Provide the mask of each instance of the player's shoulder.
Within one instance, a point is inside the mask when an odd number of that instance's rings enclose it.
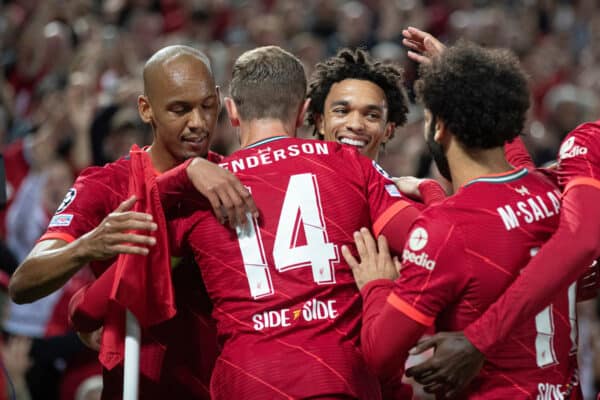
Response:
[[[528,178],[537,182],[544,188],[553,189],[559,189],[558,180],[555,166],[551,166],[549,167],[541,168],[529,169],[529,174]]]
[[[436,205],[429,207],[418,216],[413,223],[407,237],[407,245],[414,247],[414,242],[421,242],[424,248],[426,244],[437,247],[445,244],[448,240],[449,235],[460,231],[462,220],[454,215],[443,207],[440,202]]]
[[[120,159],[114,162],[105,164],[104,166],[91,166],[86,168],[79,174],[78,179],[79,181],[84,180],[112,183],[113,185],[122,180],[128,181],[130,160],[128,156]]]
[[[451,195],[450,197],[431,205],[424,209],[416,219],[414,224],[433,226],[442,230],[461,221],[459,214],[456,209],[455,199]]]
[[[112,209],[120,203],[128,193],[129,171],[130,160],[125,157],[111,163],[106,164],[103,166],[95,166],[89,167],[83,170],[67,193],[57,212],[59,213],[65,210],[71,203],[75,203],[79,204],[83,207],[91,207]],[[102,193],[101,197],[97,193]]]
[[[577,127],[567,135],[561,144],[558,156],[560,161],[569,158],[574,158],[580,156],[584,156],[591,152],[596,154],[600,154],[600,120],[583,123]]]
[[[364,155],[355,147],[334,142],[327,142],[332,149],[332,153],[339,157],[344,162],[348,169],[355,168],[363,172],[367,172],[372,171],[376,172],[389,180],[392,180],[392,176],[376,161]]]
[[[337,171],[343,173],[345,172],[354,173],[359,169],[364,169],[361,166],[361,159],[367,160],[371,164],[371,160],[361,154],[356,148],[333,141],[327,141],[315,139],[293,138],[290,142],[296,146],[309,146],[307,147],[317,146],[319,150],[309,150],[308,152],[327,160],[328,163],[338,163],[345,167]]]

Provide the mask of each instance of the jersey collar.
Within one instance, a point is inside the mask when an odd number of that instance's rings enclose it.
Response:
[[[289,138],[289,136],[285,135],[280,135],[282,136],[277,136],[266,138],[249,145],[244,148],[248,149],[256,147],[275,141],[282,139]]]
[[[493,174],[485,175],[478,177],[464,184],[463,187],[466,187],[478,182],[493,183],[505,183],[519,179],[527,175],[528,171],[526,168],[518,168],[509,171],[497,174]]]

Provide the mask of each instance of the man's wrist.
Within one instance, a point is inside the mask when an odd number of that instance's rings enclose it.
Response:
[[[60,249],[60,251],[65,251],[72,254],[73,265],[74,263],[78,268],[92,261],[95,261],[88,251],[87,240],[87,235],[84,235]]]
[[[184,162],[181,167],[184,170],[187,177],[187,182],[185,183],[193,186],[194,178],[194,172],[193,172],[195,168],[199,168],[196,165],[199,163],[201,163],[203,159],[199,157],[196,157],[189,159]]]
[[[389,290],[393,287],[394,281],[384,278],[379,279],[375,279],[370,281],[363,285],[363,286],[360,290],[361,294],[363,298],[368,296],[371,292],[379,290],[382,288]]]
[[[486,338],[482,333],[487,331],[482,329],[477,326],[476,321],[468,326],[464,329],[463,333],[466,339],[481,353],[485,356],[493,345],[493,343],[486,342]]]

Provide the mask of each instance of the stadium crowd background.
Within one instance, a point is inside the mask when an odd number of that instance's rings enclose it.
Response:
[[[533,105],[523,137],[538,166],[553,160],[564,135],[581,122],[600,117],[600,8],[597,1],[519,0],[496,1],[472,0],[375,0],[353,1],[329,0],[58,0],[15,0],[0,2],[0,150],[5,156],[9,205],[0,211],[1,268],[8,276],[37,240],[79,171],[88,166],[108,163],[127,153],[132,143],[149,144],[151,131],[140,122],[135,102],[142,89],[141,72],[144,61],[160,47],[172,44],[188,44],[204,51],[211,57],[213,70],[222,93],[226,95],[232,62],[240,53],[257,46],[275,44],[291,51],[303,61],[309,74],[316,63],[344,47],[365,47],[374,57],[403,65],[410,94],[418,66],[407,58],[401,43],[401,30],[409,25],[424,29],[450,44],[462,37],[487,46],[512,48],[519,56],[530,78]],[[407,124],[396,131],[396,136],[384,149],[379,162],[393,175],[435,176],[422,136],[422,110],[414,104]],[[595,302],[580,306],[580,336],[582,381],[586,398],[592,398],[600,385],[600,341]],[[32,342],[13,339],[3,341],[3,361],[17,386],[33,364],[27,359]],[[236,132],[230,127],[223,108],[213,149],[226,155],[238,148]],[[57,373],[49,380],[62,383],[61,398],[74,398],[80,379],[69,385],[61,380],[70,357],[52,357]],[[66,326],[22,331],[9,324],[3,328],[12,334],[34,337],[65,335],[69,331]],[[38,306],[39,324],[46,324],[48,311]],[[307,126],[301,135],[312,138],[312,131]]]

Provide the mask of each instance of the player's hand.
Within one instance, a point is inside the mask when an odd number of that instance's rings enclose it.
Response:
[[[236,176],[227,170],[203,158],[195,158],[187,168],[187,174],[196,189],[204,196],[208,199],[217,217],[223,223],[227,220],[232,228],[238,226],[245,226],[247,219],[247,213],[257,219],[259,215],[258,210],[248,189],[240,182]]]
[[[430,63],[432,58],[438,56],[443,53],[446,48],[447,47],[431,34],[413,27],[409,27],[402,31],[404,38],[402,42],[404,46],[410,49],[407,54],[410,59],[420,64],[425,64]]]
[[[442,332],[420,341],[416,347],[411,350],[410,354],[418,354],[434,346],[435,351],[433,356],[425,361],[406,370],[406,377],[412,377],[419,383],[423,385],[426,392],[433,393],[444,393],[444,397],[451,398],[461,393],[470,382],[479,373],[484,361],[484,356],[477,348],[472,345],[462,332]]]
[[[77,332],[78,337],[83,343],[85,345],[92,350],[99,351],[100,349],[103,327],[91,332]]]
[[[153,246],[157,240],[149,234],[132,233],[131,231],[155,231],[158,227],[153,221],[152,215],[145,213],[130,211],[137,199],[133,196],[124,201],[99,224],[96,228],[84,235],[79,240],[80,244],[77,249],[80,257],[85,262],[108,259],[121,254],[130,254],[147,255],[149,251],[147,246]]]
[[[425,180],[410,176],[402,176],[404,177],[392,178],[397,187],[400,192],[405,195],[416,200],[421,200],[422,196],[419,189],[419,185]]]
[[[386,238],[382,235],[378,236],[377,244],[367,228],[361,228],[360,232],[355,232],[354,237],[355,243],[358,251],[359,261],[353,256],[347,246],[342,246],[342,253],[346,261],[351,268],[357,285],[360,291],[365,284],[371,281],[379,279],[386,279],[395,280],[399,275],[399,270],[400,264],[396,258],[392,259],[388,247]]]

